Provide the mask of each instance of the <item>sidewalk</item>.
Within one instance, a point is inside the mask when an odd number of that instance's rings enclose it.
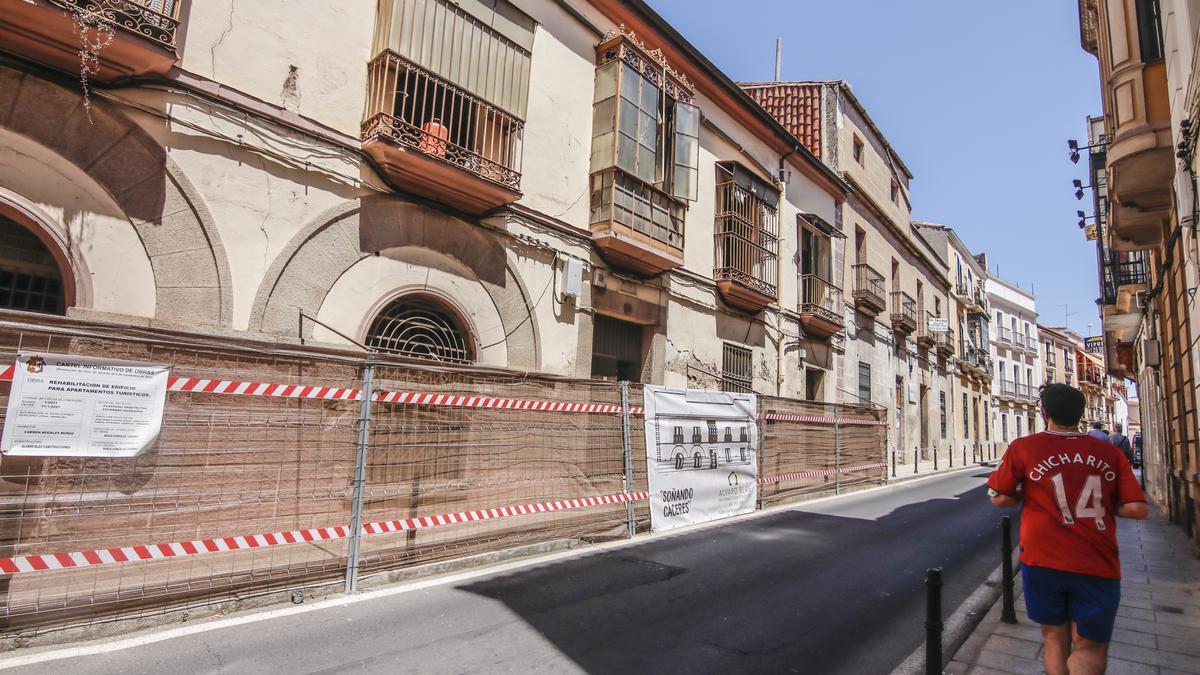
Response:
[[[1179,673],[1200,673],[1200,563],[1191,544],[1180,529],[1156,513],[1144,521],[1118,520],[1118,532],[1122,561],[1122,598],[1109,655],[1108,675],[1173,675]],[[1042,673],[1040,628],[1026,616],[1018,574],[1016,606],[1018,623],[1014,625],[999,623],[1000,601],[995,604],[944,670],[952,675],[1033,674]]]

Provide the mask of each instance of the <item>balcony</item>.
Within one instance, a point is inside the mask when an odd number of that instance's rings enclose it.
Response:
[[[935,339],[935,348],[938,354],[947,358],[953,356],[955,351],[955,336],[952,329],[948,329],[947,331],[934,333]]]
[[[0,15],[0,48],[48,66],[78,75],[81,65],[80,40],[76,27],[76,20],[91,26],[103,24],[111,34],[111,41],[96,51],[97,63],[88,80],[105,83],[138,76],[165,75],[177,61],[176,40],[179,23],[179,0],[22,0],[6,3]],[[97,36],[97,29],[88,30],[91,40],[107,41],[107,35]]]
[[[808,274],[800,276],[801,295],[800,312],[800,321],[806,333],[820,337],[829,337],[843,329],[842,306],[842,291],[818,275]]]
[[[1013,344],[1013,334],[1011,329],[1001,327],[997,329],[998,338],[998,342],[1005,344]]]
[[[1107,127],[1113,132],[1104,154],[1107,171],[1108,198],[1110,202],[1109,225],[1113,238],[1112,245],[1115,250],[1133,250],[1153,247],[1161,243],[1171,209],[1176,158],[1170,122],[1170,109],[1165,62],[1123,64],[1109,77],[1105,101]]]
[[[614,167],[592,174],[590,227],[593,242],[601,254],[612,264],[646,276],[653,276],[681,266],[683,262],[683,241],[684,207],[665,193]]]
[[[1002,379],[998,384],[996,390],[999,396],[1014,399],[1018,396],[1018,386],[1013,380],[1006,380]]]
[[[733,181],[728,181],[717,185],[715,212],[715,261],[714,278],[717,282],[718,289],[726,303],[749,312],[759,312],[777,299],[778,245],[776,210]]]
[[[886,293],[883,275],[867,264],[860,263],[853,265],[853,269],[855,277],[855,287],[853,293],[856,309],[870,316],[876,316],[887,309]]]
[[[367,114],[361,128],[364,151],[372,158],[393,185],[477,216],[520,198],[520,169],[523,120],[391,50],[385,50],[369,63]]]
[[[1104,375],[1099,367],[1091,365],[1084,367],[1077,367],[1076,372],[1076,376],[1081,386],[1097,390],[1102,387],[1104,380]]]
[[[929,325],[931,319],[940,319],[927,310],[920,313],[922,319],[917,330],[917,342],[918,346],[928,349],[934,346],[940,333],[935,333],[930,330]]]
[[[894,332],[907,334],[913,332],[917,327],[917,312],[915,300],[908,294],[902,291],[894,291],[891,295],[892,306],[891,311],[891,324]]]

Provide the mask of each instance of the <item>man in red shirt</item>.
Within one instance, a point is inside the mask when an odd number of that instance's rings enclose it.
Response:
[[[1082,392],[1065,384],[1050,384],[1041,391],[1041,410],[1048,431],[1016,439],[1009,447],[1001,463],[988,479],[989,493],[995,506],[1010,507],[1024,501],[1021,520],[1020,541],[1023,586],[1028,616],[1041,625],[1045,644],[1044,665],[1047,675],[1103,674],[1106,668],[1107,651],[1120,598],[1120,568],[1115,517],[1142,519],[1149,515],[1145,497],[1125,456],[1113,445],[1076,431],[1086,405]]]

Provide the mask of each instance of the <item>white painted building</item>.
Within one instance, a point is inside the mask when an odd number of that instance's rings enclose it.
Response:
[[[1044,378],[1040,354],[1041,343],[1037,328],[1036,302],[1033,294],[992,274],[988,274],[984,283],[992,318],[989,344],[995,375],[992,381],[992,395],[994,403],[992,434],[1001,455],[1013,439],[1043,430],[1044,426],[1039,413],[1038,394]]]

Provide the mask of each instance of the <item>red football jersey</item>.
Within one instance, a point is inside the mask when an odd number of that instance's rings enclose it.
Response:
[[[1126,457],[1113,444],[1082,434],[1047,431],[1017,439],[1010,444],[1001,463],[988,479],[988,486],[1001,494],[1020,497],[1019,487],[1023,487],[1024,502],[1020,528],[1021,562],[1026,565],[1116,579],[1120,578],[1115,512],[1118,505],[1146,500]]]

